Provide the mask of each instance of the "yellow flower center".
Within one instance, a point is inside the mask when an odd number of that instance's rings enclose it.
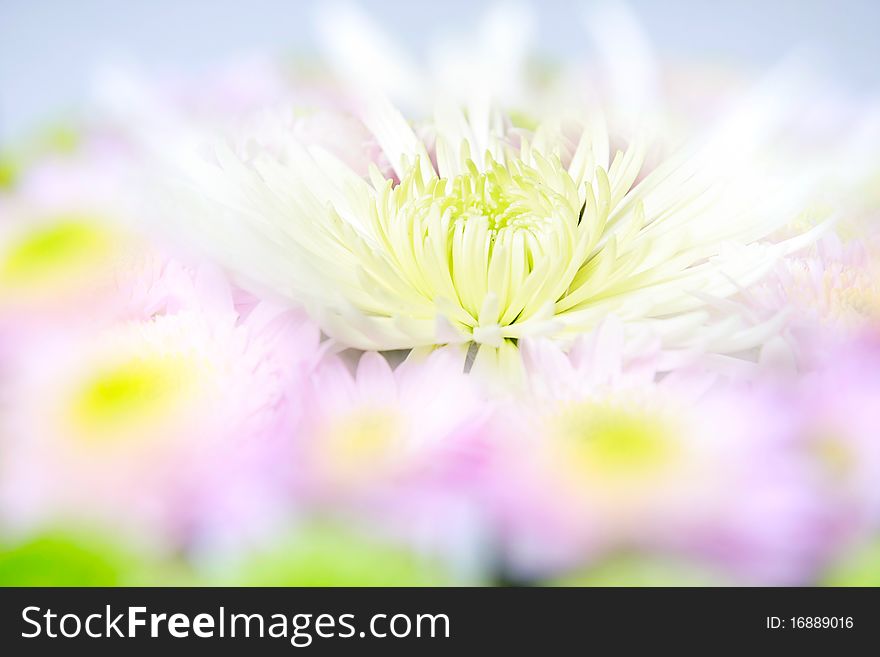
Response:
[[[386,410],[365,408],[348,414],[333,423],[321,438],[320,451],[320,459],[324,470],[345,479],[369,473],[373,469],[380,466],[392,456],[401,432],[400,418],[394,413]]]
[[[568,407],[558,419],[556,429],[561,445],[561,457],[582,477],[605,480],[630,480],[665,472],[676,460],[677,449],[662,419],[641,413],[631,413],[621,409],[587,403]]]
[[[117,366],[110,367],[97,373],[85,383],[73,400],[73,418],[81,436],[88,442],[115,440],[136,434],[151,427],[171,415],[187,397],[192,385],[194,368],[188,360],[180,357],[161,357],[150,359],[136,358]]]
[[[449,211],[451,216],[450,233],[470,222],[484,222],[490,238],[494,239],[501,232],[522,230],[535,232],[567,219],[576,219],[576,212],[579,203],[574,185],[568,177],[570,188],[563,184],[554,186],[554,180],[549,180],[536,169],[519,160],[514,160],[504,165],[497,162],[489,162],[485,173],[479,171],[471,159],[466,164],[468,171],[451,179],[440,179],[428,182],[422,194],[401,203],[401,211],[417,224],[436,206],[442,215]],[[410,194],[409,181],[404,180],[398,194],[403,198]],[[560,166],[554,173],[565,176]]]
[[[855,313],[861,317],[868,319],[880,318],[880,285],[877,278],[878,271],[875,266],[873,270],[844,272],[839,282],[830,290],[829,275],[825,275],[825,292],[831,302],[831,313],[838,317],[844,317],[850,313]]]
[[[830,476],[841,482],[846,482],[858,464],[856,456],[850,446],[845,443],[833,430],[826,429],[816,433],[810,443],[810,448],[819,461],[826,469]]]
[[[113,252],[114,238],[105,228],[88,220],[75,217],[62,217],[56,221],[28,232],[10,245],[0,262],[0,288],[25,288],[31,290],[49,285],[66,284],[92,269],[106,265]]]
[[[556,157],[531,163],[513,157],[502,164],[487,157],[485,171],[480,171],[471,159],[464,160],[463,173],[451,178],[425,178],[417,165],[393,188],[390,181],[374,183],[380,191],[371,212],[375,231],[383,248],[364,253],[367,270],[384,283],[388,275],[389,260],[418,299],[424,299],[423,314],[433,316],[437,299],[450,300],[458,306],[446,311],[466,331],[476,326],[508,326],[524,320],[558,299],[567,291],[599,231],[584,231],[580,216],[585,205],[571,176]],[[483,307],[490,291],[497,302],[492,307]],[[397,286],[396,279],[388,279],[388,286]]]

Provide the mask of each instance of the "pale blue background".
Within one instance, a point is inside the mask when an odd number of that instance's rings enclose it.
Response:
[[[307,52],[315,48],[310,23],[313,1],[255,0],[0,0],[0,140],[8,141],[80,104],[87,93],[89,79],[97,66],[112,61],[133,63],[150,72],[177,69],[193,73],[233,57],[236,53],[269,49],[281,52]],[[796,47],[807,46],[838,83],[856,95],[875,96],[880,90],[880,42],[876,36],[880,21],[880,1],[748,0],[717,2],[690,0],[629,0],[658,51],[665,55],[733,63],[754,69],[770,65]],[[404,44],[417,51],[426,34],[433,28],[448,29],[474,21],[483,3],[476,0],[433,2],[364,0],[363,4]],[[579,50],[585,36],[577,16],[582,3],[549,0],[536,5],[538,46],[556,56]]]

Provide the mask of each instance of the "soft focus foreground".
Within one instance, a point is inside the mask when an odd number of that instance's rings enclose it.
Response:
[[[182,83],[117,75],[104,81],[88,116],[8,144],[0,154],[0,583],[7,585],[731,585],[880,585],[880,163],[880,112],[868,103],[828,97],[825,86],[788,64],[760,79],[654,60],[625,9],[593,14],[587,32],[612,34],[628,55],[606,70],[586,58],[538,66],[522,39],[522,10],[496,9],[470,43],[444,49],[422,70],[403,60],[361,11],[339,8],[319,15],[327,63],[307,67],[280,57],[254,58]]]

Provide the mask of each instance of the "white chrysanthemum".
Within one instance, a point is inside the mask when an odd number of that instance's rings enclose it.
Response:
[[[217,145],[211,157],[189,160],[206,207],[190,213],[201,241],[212,241],[223,259],[244,278],[310,307],[326,332],[349,347],[384,350],[478,343],[492,349],[480,349],[479,363],[491,363],[514,353],[516,339],[542,334],[564,342],[613,313],[632,326],[640,323],[679,343],[697,342],[692,329],[706,323],[711,299],[727,296],[758,279],[791,244],[761,241],[793,215],[772,178],[765,175],[750,150],[747,123],[733,123],[690,158],[678,157],[647,173],[642,170],[646,142],[637,138],[611,158],[609,139],[601,121],[579,124],[572,140],[570,125],[548,121],[527,137],[508,130],[503,116],[493,113],[485,123],[467,119],[458,111],[441,111],[422,141],[399,113],[384,101],[368,102],[363,117],[396,172],[391,179],[374,170],[367,181],[321,148],[303,143],[287,131],[277,133],[270,147],[253,140]],[[747,346],[737,332],[726,330],[711,348],[737,350]]]

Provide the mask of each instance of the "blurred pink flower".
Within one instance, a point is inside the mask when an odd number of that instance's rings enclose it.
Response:
[[[481,474],[488,442],[490,406],[474,379],[461,372],[461,359],[439,350],[421,360],[409,360],[393,369],[384,357],[371,351],[361,355],[353,375],[340,357],[328,356],[316,369],[306,393],[303,416],[296,432],[288,462],[296,501],[314,512],[346,517],[350,522],[365,524],[374,533],[383,533],[450,556],[469,551],[480,541],[481,519],[473,501],[474,482]]]
[[[589,563],[620,550],[680,554],[718,567],[745,583],[795,583],[807,580],[835,537],[831,509],[822,501],[809,459],[796,447],[793,432],[796,419],[784,396],[752,390],[697,368],[682,368],[658,380],[662,358],[657,354],[626,360],[618,332],[606,323],[593,335],[584,337],[568,356],[546,341],[523,345],[531,388],[501,410],[502,434],[487,482],[487,494],[498,515],[505,557],[516,576],[535,577]]]
[[[0,332],[8,339],[32,338],[37,332],[97,326],[122,318],[148,317],[166,306],[176,305],[171,299],[180,285],[177,279],[185,276],[183,265],[171,262],[171,258],[143,234],[141,223],[146,223],[130,197],[131,162],[124,148],[111,140],[83,135],[80,147],[73,153],[53,155],[32,165],[14,189],[0,196]]]
[[[803,448],[812,455],[824,485],[824,496],[838,506],[840,516],[846,519],[856,535],[876,533],[880,528],[880,433],[880,333],[875,325],[842,345],[836,341],[826,344],[822,360],[813,371],[798,382],[801,427],[799,433]]]
[[[845,343],[867,327],[880,325],[880,238],[875,233],[844,241],[835,234],[827,235],[806,253],[785,258],[763,282],[745,291],[743,296],[754,311],[767,314],[786,310],[788,317],[784,336],[794,356],[802,366],[809,366],[810,362],[822,357],[821,351],[828,347],[829,342]]]
[[[149,318],[130,319],[89,334],[58,335],[27,345],[7,374],[17,383],[9,389],[3,413],[2,518],[11,528],[29,528],[49,521],[104,522],[149,542],[168,540],[176,548],[210,534],[218,543],[261,523],[272,511],[274,445],[289,433],[298,411],[297,382],[307,376],[319,353],[319,331],[299,313],[259,302],[242,318],[235,309],[232,289],[221,276],[194,273],[187,288],[179,278],[172,285],[193,294],[184,306]]]

